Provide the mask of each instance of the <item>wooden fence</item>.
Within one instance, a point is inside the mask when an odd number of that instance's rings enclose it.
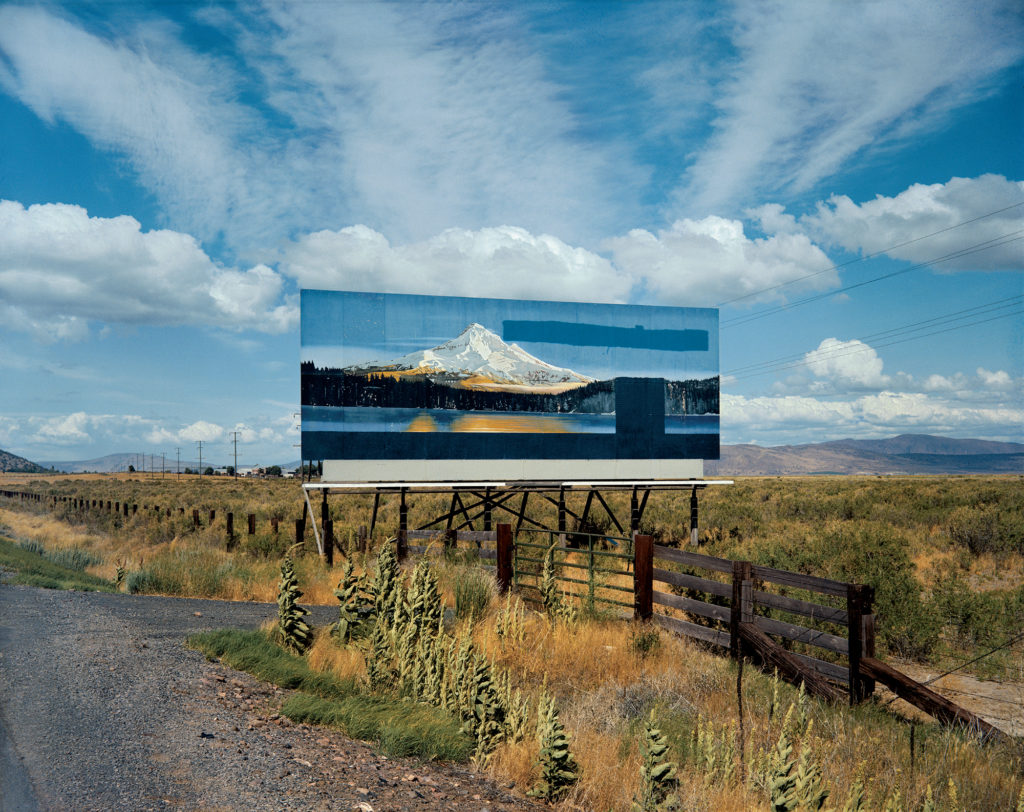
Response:
[[[802,679],[810,690],[833,699],[838,698],[832,682],[847,686],[851,703],[858,702],[873,691],[873,682],[861,674],[860,659],[876,653],[872,587],[844,582],[661,546],[637,537],[637,559],[650,555],[650,605],[638,608],[640,617],[648,617],[666,628],[729,650],[733,658],[741,655],[745,647],[751,647],[790,677]],[[652,611],[655,604],[717,623],[706,625]],[[834,606],[786,594],[788,590],[830,597]],[[833,656],[828,659],[792,650],[793,643],[802,648],[830,652]],[[782,647],[765,648],[764,637],[786,640]],[[683,595],[657,590],[655,585],[668,584]],[[655,562],[676,565],[675,569],[656,566]],[[778,591],[768,591],[769,584]]]

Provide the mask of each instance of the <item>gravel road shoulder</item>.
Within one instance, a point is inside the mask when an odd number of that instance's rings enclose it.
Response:
[[[0,810],[194,809],[199,810],[453,810],[457,812],[539,809],[535,805],[462,766],[384,758],[369,746],[328,729],[293,724],[276,713],[287,693],[216,663],[182,645],[188,633],[219,628],[255,628],[276,614],[276,605],[42,590],[1,584],[0,597]],[[327,608],[314,621],[330,622]]]

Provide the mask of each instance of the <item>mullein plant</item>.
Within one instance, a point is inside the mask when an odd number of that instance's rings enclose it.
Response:
[[[560,590],[557,584],[554,561],[554,551],[557,546],[557,542],[549,547],[544,556],[541,577],[540,588],[542,603],[546,613],[551,621],[559,620],[568,624],[574,623],[578,618],[578,612],[576,608],[570,601],[564,591]]]
[[[579,768],[571,753],[569,736],[560,722],[554,698],[547,695],[546,686],[539,701],[537,730],[540,747],[538,762],[541,769],[541,775],[538,782],[528,794],[533,797],[538,797],[550,803],[558,800],[579,780]]]
[[[350,642],[353,632],[361,621],[361,612],[369,603],[368,587],[363,577],[355,575],[352,560],[347,558],[342,571],[342,578],[337,587],[333,592],[340,602],[339,613],[339,619],[331,628],[331,633],[340,644],[346,645]]]
[[[298,604],[298,600],[303,594],[299,588],[292,563],[290,558],[286,557],[282,563],[281,578],[278,588],[278,627],[285,645],[300,655],[304,653],[312,643],[313,635],[312,629],[303,618],[310,613]]]
[[[676,763],[667,759],[668,743],[656,723],[653,709],[645,722],[644,735],[640,747],[642,762],[641,775],[642,785],[639,797],[635,798],[632,807],[632,812],[664,812],[677,807],[678,799],[675,794],[678,784]]]

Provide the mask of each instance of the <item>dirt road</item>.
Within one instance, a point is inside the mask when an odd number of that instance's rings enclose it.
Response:
[[[183,646],[184,637],[196,631],[228,627],[254,628],[277,612],[274,605],[54,591],[0,584],[0,810],[270,810],[455,810],[459,812],[537,809],[534,805],[462,767],[386,758],[334,731],[294,724],[276,715],[285,693],[212,662]],[[330,609],[323,609],[316,622],[329,622]]]

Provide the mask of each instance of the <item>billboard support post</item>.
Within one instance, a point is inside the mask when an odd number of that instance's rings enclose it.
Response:
[[[690,506],[690,543],[694,546],[698,546],[699,542],[698,517],[698,508],[697,487],[694,486],[691,493]]]
[[[507,523],[499,523],[497,529],[496,553],[498,589],[501,594],[506,594],[511,586],[513,569],[513,542],[511,525]]]
[[[406,501],[406,488],[401,488],[400,493],[399,524],[399,528],[397,540],[397,557],[399,562],[404,561],[407,555],[408,511],[408,507]]]

